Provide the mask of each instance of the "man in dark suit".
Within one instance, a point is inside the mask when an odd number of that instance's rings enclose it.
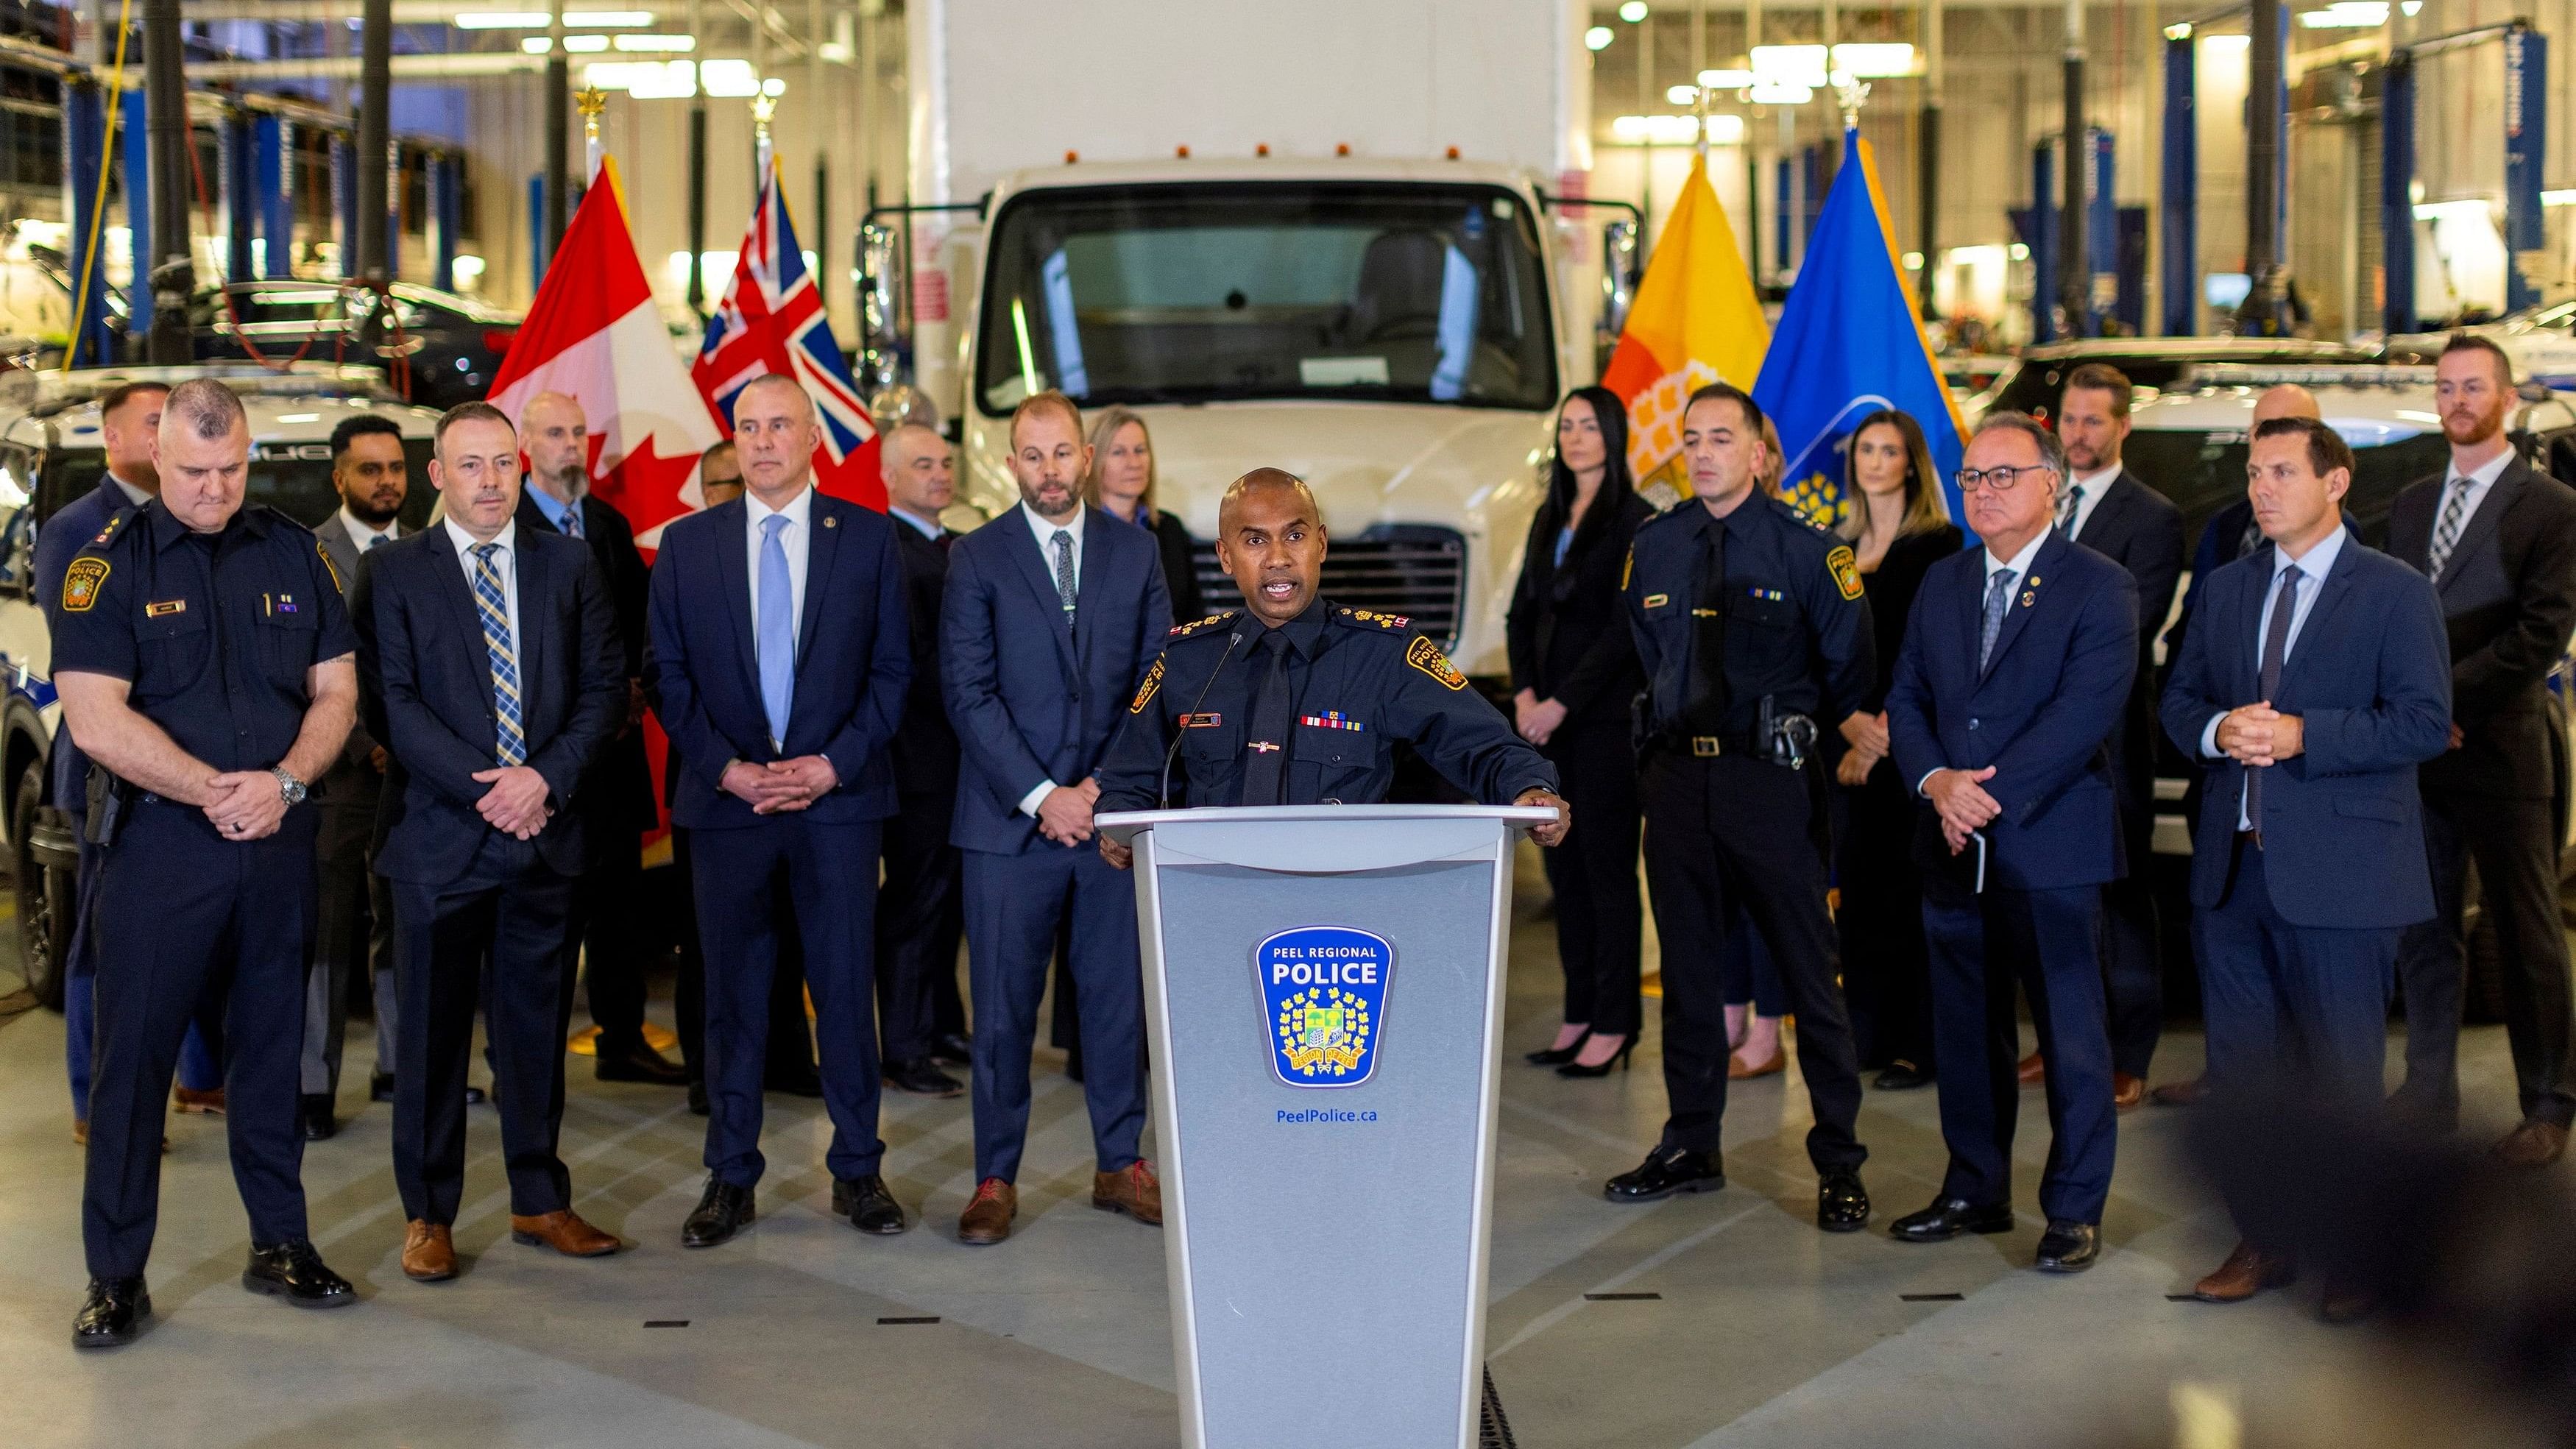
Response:
[[[587,542],[609,588],[628,678],[628,709],[581,800],[591,860],[576,884],[573,929],[584,950],[588,1008],[597,1027],[595,1069],[598,1079],[678,1086],[686,1081],[685,1069],[661,1056],[644,1038],[647,954],[641,924],[641,836],[659,823],[642,727],[647,571],[623,514],[589,493],[590,466],[586,418],[579,401],[561,393],[543,391],[524,404],[519,423],[531,470],[515,518],[523,530],[564,534]]]
[[[388,819],[375,867],[393,883],[399,1010],[393,1141],[395,1175],[408,1222],[400,1266],[415,1282],[443,1281],[457,1272],[451,1228],[460,1204],[465,1168],[465,1074],[488,960],[488,1021],[515,1240],[578,1257],[604,1256],[625,1246],[572,1211],[569,1174],[557,1151],[565,1095],[563,1057],[573,989],[570,927],[574,882],[588,861],[579,795],[625,712],[623,664],[608,588],[588,550],[570,540],[518,527],[520,443],[506,416],[485,403],[466,403],[442,416],[430,475],[444,502],[441,524],[370,553],[351,594],[369,729],[393,760],[381,806]]]
[[[2446,619],[2452,672],[2451,747],[2419,772],[2435,902],[2433,919],[2410,932],[2400,952],[2399,973],[2407,1020],[2407,1073],[2398,1101],[2420,1118],[2446,1131],[2458,1117],[2456,1046],[2464,978],[2463,875],[2475,860],[2485,912],[2496,924],[2504,981],[2504,1002],[2523,1122],[2495,1148],[2501,1160],[2538,1167],[2561,1156],[2576,1109],[2568,954],[2558,912],[2559,818],[2567,745],[2545,683],[2576,627],[2576,493],[2521,463],[2504,428],[2514,394],[2509,360],[2491,340],[2454,336],[2437,362],[2435,395],[2452,460],[2442,476],[2410,484],[2390,510],[2389,553],[2432,578]]]
[[[2071,471],[2056,508],[2056,525],[2066,536],[2127,567],[2138,590],[2140,659],[2115,746],[2120,824],[2131,872],[2103,890],[2108,929],[2104,960],[2113,1054],[2114,1104],[2124,1111],[2139,1104],[2161,1027],[2162,991],[2158,912],[2146,867],[2153,830],[2154,740],[2153,645],[2173,605],[2183,565],[2183,527],[2178,507],[2125,469],[2121,454],[2129,430],[2133,388],[2126,376],[2107,364],[2087,363],[2069,374],[2055,425]],[[2037,1054],[2022,1063],[2022,1081],[2036,1082],[2043,1066]]]
[[[2035,1260],[2043,1271],[2078,1272],[2096,1262],[2117,1134],[2099,947],[2103,886],[2129,868],[2118,820],[2114,744],[2137,664],[2135,584],[2127,571],[2051,526],[2068,465],[2055,437],[2024,413],[1990,413],[1968,445],[1960,475],[1969,526],[1985,544],[1932,565],[1916,598],[1887,705],[1893,759],[1929,803],[1915,853],[1923,868],[1941,1118],[1950,1166],[1933,1204],[1894,1223],[1893,1235],[1917,1243],[2012,1229],[2010,1176],[2017,1109],[2015,979],[2028,997],[2043,1056],[2052,1142],[2039,1196],[2048,1223]]]
[[[1096,1149],[1092,1204],[1160,1224],[1160,1185],[1139,1151],[1144,1119],[1142,993],[1133,882],[1090,848],[1099,763],[1172,624],[1155,537],[1080,503],[1080,485],[1091,460],[1075,405],[1052,389],[1023,400],[1011,418],[1011,464],[1023,502],[958,541],[951,550],[941,623],[941,666],[962,755],[952,842],[961,848],[972,990],[976,1013],[972,1073],[977,1188],[959,1222],[963,1242],[997,1244],[1010,1234],[1031,1097],[1030,1070],[1038,1009],[1061,918],[1072,918],[1069,955],[1086,1061],[1083,1083]]]
[[[907,422],[889,429],[882,438],[882,469],[902,558],[914,675],[891,750],[900,806],[884,832],[884,885],[877,925],[878,987],[884,1080],[902,1091],[940,1097],[956,1096],[965,1086],[939,1068],[940,1056],[965,1066],[970,1060],[956,966],[963,928],[962,857],[948,837],[955,812],[959,748],[941,696],[938,641],[949,550],[957,537],[938,521],[953,498],[953,458],[949,444],[930,428]]]
[[[371,868],[378,806],[388,756],[362,723],[352,728],[340,755],[322,779],[316,852],[319,894],[314,959],[308,973],[301,1092],[302,1131],[309,1142],[336,1134],[335,1104],[343,1055],[350,976],[364,971],[371,983],[378,1050],[370,1095],[373,1100],[391,1100],[399,1011],[393,964],[390,886]],[[331,436],[332,476],[342,507],[313,530],[344,592],[357,578],[364,555],[400,536],[397,517],[407,496],[406,460],[400,428],[390,417],[357,412],[337,423]]]
[[[2212,576],[2198,624],[2162,698],[2162,725],[2176,745],[2209,769],[2207,800],[2195,833],[2191,892],[2201,944],[2210,1078],[2220,1093],[2252,1095],[2270,1082],[2292,1086],[2298,1100],[2357,1109],[2379,1105],[2387,1007],[2401,928],[2431,917],[2434,901],[2424,857],[2415,767],[2443,753],[2449,729],[2449,658],[2438,604],[2420,574],[2360,544],[2343,524],[2339,504],[2351,486],[2352,450],[2321,421],[2289,417],[2258,426],[2247,467],[2252,509],[2269,542]],[[2294,1269],[2280,1244],[2259,1239],[2252,1216],[2239,1214],[2248,1239],[2194,1289],[2203,1301],[2235,1302],[2288,1281]],[[2368,1297],[2329,1282],[2323,1308],[2330,1321],[2360,1316]]]
[[[783,915],[791,912],[817,1014],[834,1209],[863,1233],[901,1233],[907,1221],[880,1174],[879,1075],[873,1005],[875,882],[883,821],[897,810],[888,750],[910,676],[897,524],[813,488],[813,454],[822,437],[812,403],[794,377],[771,374],[744,386],[734,398],[733,423],[748,496],[667,525],[652,576],[647,686],[684,767],[673,820],[692,832],[694,891],[706,968],[707,1188],[683,1228],[683,1246],[709,1247],[729,1240],[754,1218],[769,998]]]

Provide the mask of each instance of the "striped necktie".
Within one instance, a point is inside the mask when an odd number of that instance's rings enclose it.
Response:
[[[496,714],[496,758],[502,766],[523,765],[527,755],[521,715],[520,684],[513,650],[503,583],[494,560],[500,545],[488,542],[474,546],[475,566],[474,595],[493,680]]]

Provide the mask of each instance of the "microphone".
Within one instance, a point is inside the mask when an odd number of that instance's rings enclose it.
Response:
[[[1240,644],[1244,633],[1239,629],[1230,634],[1227,648],[1221,654],[1217,665],[1183,717],[1196,714],[1234,648]],[[1158,789],[1157,809],[1168,809],[1169,776],[1183,735],[1182,729],[1176,729],[1172,740],[1167,748]]]

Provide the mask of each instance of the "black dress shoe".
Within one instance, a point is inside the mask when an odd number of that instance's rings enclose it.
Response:
[[[879,1174],[860,1178],[834,1180],[832,1202],[834,1215],[847,1217],[858,1231],[879,1235],[894,1235],[905,1231],[908,1224],[904,1213]]]
[[[612,1047],[603,1034],[598,1043],[595,1071],[598,1080],[668,1086],[683,1085],[688,1078],[684,1067],[669,1060],[639,1038]]]
[[[1982,1206],[1969,1203],[1963,1199],[1945,1197],[1937,1199],[1927,1208],[1900,1218],[1891,1225],[1891,1236],[1907,1241],[1927,1243],[1945,1241],[1964,1233],[1997,1234],[2011,1231],[2016,1223],[2010,1203]]]
[[[99,1348],[121,1346],[137,1338],[142,1321],[150,1316],[152,1307],[144,1279],[139,1277],[90,1280],[85,1301],[74,1322],[73,1343],[76,1348]]]
[[[766,1076],[763,1090],[809,1099],[818,1099],[824,1096],[824,1087],[817,1071],[810,1067],[799,1069],[773,1069]]]
[[[688,1086],[687,1105],[690,1112],[701,1117],[711,1117],[711,1106],[705,1082],[701,1079],[691,1081]]]
[[[1657,1201],[1682,1192],[1700,1193],[1720,1190],[1726,1185],[1720,1162],[1708,1154],[1684,1149],[1660,1150],[1649,1154],[1638,1168],[1609,1180],[1604,1189],[1607,1199],[1622,1203],[1643,1203]]]
[[[393,1100],[395,1092],[395,1075],[389,1071],[378,1070],[371,1073],[369,1089],[369,1101],[387,1104]]]
[[[942,1065],[961,1067],[972,1067],[971,1037],[965,1033],[943,1033],[934,1038],[930,1052],[931,1060]]]
[[[1879,1072],[1873,1083],[1875,1089],[1893,1091],[1917,1089],[1932,1084],[1934,1076],[1910,1060],[1898,1059]]]
[[[285,1298],[292,1306],[310,1309],[336,1308],[355,1302],[353,1285],[327,1267],[309,1239],[298,1239],[265,1247],[254,1245],[241,1280],[244,1288],[255,1293]]]
[[[1573,1043],[1563,1048],[1549,1048],[1536,1050],[1525,1053],[1525,1061],[1532,1065],[1546,1067],[1559,1066],[1573,1061],[1591,1035],[1588,1030],[1583,1035],[1576,1038]]]
[[[2036,1252],[2035,1266],[2042,1271],[2061,1273],[2080,1272],[2092,1266],[2098,1259],[2100,1247],[2098,1225],[2051,1219]]]
[[[881,1069],[885,1084],[907,1094],[939,1098],[954,1098],[965,1090],[964,1085],[941,1069],[929,1057],[910,1061],[886,1062]]]
[[[728,1241],[756,1218],[752,1188],[727,1183],[711,1176],[699,1204],[684,1223],[682,1245],[689,1248],[711,1247]]]
[[[1817,1222],[1820,1229],[1836,1233],[1858,1231],[1867,1225],[1871,1212],[1871,1202],[1855,1170],[1843,1169],[1825,1173],[1819,1184]]]
[[[336,1135],[337,1125],[334,1114],[335,1102],[331,1095],[310,1094],[300,1097],[300,1116],[302,1137],[309,1142],[325,1141]]]

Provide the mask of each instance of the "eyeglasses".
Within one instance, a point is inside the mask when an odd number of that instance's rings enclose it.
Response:
[[[2044,465],[2025,465],[2021,466],[2000,466],[1983,470],[1962,469],[1954,474],[1954,480],[1964,494],[1988,487],[1998,491],[2007,491],[2014,487],[2019,476],[2026,473],[2051,473],[2056,471]]]

